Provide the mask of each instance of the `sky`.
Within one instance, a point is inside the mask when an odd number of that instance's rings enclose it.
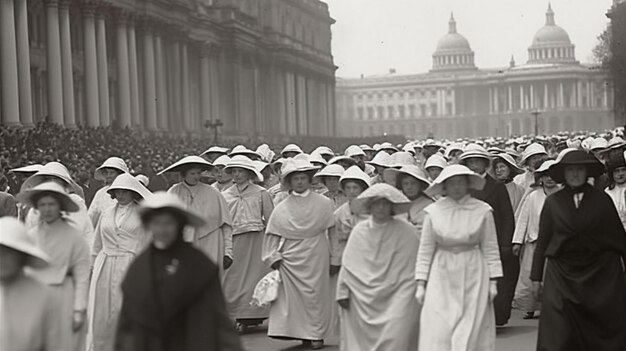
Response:
[[[457,31],[467,38],[474,53],[476,66],[486,68],[507,67],[513,54],[517,65],[527,62],[527,52],[536,31],[544,25],[548,1],[544,0],[322,0],[328,3],[331,15],[336,21],[332,28],[333,41],[332,46],[338,77],[356,77],[387,73],[392,67],[399,74],[424,73],[432,67],[432,55],[440,37],[447,33],[450,15],[453,11],[457,24]],[[605,15],[613,0],[551,0],[556,23],[567,31],[576,49],[576,58],[582,62],[593,62],[592,50],[597,42],[597,38],[605,29],[609,21]]]

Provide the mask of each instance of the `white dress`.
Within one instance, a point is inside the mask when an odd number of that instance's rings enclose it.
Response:
[[[503,277],[494,221],[491,206],[468,195],[457,202],[447,197],[424,209],[426,213],[416,267],[416,279],[426,281],[426,293],[420,321],[419,350],[428,351],[489,351],[495,349],[495,321],[493,304],[488,297],[490,279]]]

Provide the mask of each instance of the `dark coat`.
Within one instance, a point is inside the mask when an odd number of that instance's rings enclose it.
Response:
[[[209,258],[189,244],[181,241],[164,250],[159,250],[151,246],[137,257],[130,266],[122,286],[123,300],[116,341],[116,350],[127,351],[242,351],[239,338],[226,311],[217,266],[211,262]]]
[[[512,303],[520,269],[518,259],[512,252],[512,240],[515,227],[514,215],[510,199],[505,185],[497,181],[487,173],[484,178],[486,182],[483,189],[479,191],[473,191],[472,196],[487,203],[492,207],[500,252],[500,257],[503,268],[503,277],[498,280],[498,294],[494,301],[494,306],[497,325],[503,325],[507,323],[510,317]]]
[[[607,194],[588,185],[581,188],[584,195],[578,209],[574,205],[574,191],[567,187],[549,196],[546,200],[541,214],[540,225],[531,273],[531,281],[544,281],[537,350],[541,351],[626,350],[626,282],[620,257],[626,257],[626,233],[613,203]]]

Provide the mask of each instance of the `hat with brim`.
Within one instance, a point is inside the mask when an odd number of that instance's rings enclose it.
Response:
[[[389,151],[392,153],[394,153],[398,151],[398,148],[397,148],[390,143],[389,142],[385,142],[381,144],[378,150],[381,151]]]
[[[512,175],[515,175],[519,174],[524,173],[524,170],[517,166],[516,162],[515,161],[512,156],[507,153],[502,153],[494,155],[494,161],[500,160],[504,162],[509,168],[510,170]],[[494,166],[495,166],[495,162],[494,162]]]
[[[230,161],[225,168],[227,170],[231,170],[236,168],[244,169],[250,171],[254,175],[256,179],[251,179],[251,180],[260,182],[264,181],[264,178],[260,171],[257,169],[256,164],[252,160],[245,156],[241,155],[237,155],[232,157]]]
[[[608,141],[607,146],[601,151],[602,153],[607,152],[611,150],[621,148],[626,146],[626,141],[622,138],[618,136],[617,136]]]
[[[326,146],[318,146],[312,153],[312,154],[317,153],[321,155],[324,155],[332,157],[335,156],[333,150]]]
[[[395,183],[397,176],[401,174],[410,176],[417,180],[421,182],[424,189],[430,186],[431,183],[426,176],[420,167],[415,165],[405,165],[398,169],[392,168],[385,169],[384,174],[385,179],[389,179]]]
[[[373,185],[360,194],[357,198],[352,201],[351,208],[355,213],[364,214],[371,214],[370,208],[372,203],[380,199],[386,199],[392,203],[394,216],[395,215],[408,212],[411,206],[410,200],[400,191],[391,185],[384,183],[380,183]]]
[[[240,155],[246,156],[249,158],[254,158],[263,159],[262,155],[255,151],[246,148],[245,146],[241,145],[236,145],[229,154],[231,158],[235,156]]]
[[[94,171],[94,178],[97,180],[102,181],[106,180],[103,174],[103,170],[108,169],[113,169],[118,171],[121,173],[128,173],[129,171],[128,167],[124,160],[118,157],[110,157],[99,167]]]
[[[522,154],[522,158],[520,161],[520,166],[524,166],[529,158],[535,155],[548,155],[543,145],[537,143],[533,143],[531,144],[525,148]]]
[[[482,190],[485,184],[485,179],[471,170],[467,167],[463,165],[456,164],[445,167],[440,174],[432,183],[429,188],[424,191],[425,194],[432,197],[441,195],[444,190],[444,184],[446,180],[456,176],[467,176],[469,183],[469,189]]]
[[[349,164],[349,166],[357,165],[356,164],[356,160],[350,157],[342,155],[343,156],[336,156],[331,159],[328,163],[328,165],[336,164],[337,163],[341,162],[345,162]]]
[[[385,167],[383,168],[389,167],[389,162],[391,158],[391,157],[387,152],[383,151],[379,151],[373,158],[371,161],[366,161],[366,164],[370,164],[371,165],[381,167]]]
[[[48,255],[37,246],[35,239],[32,235],[29,235],[26,226],[20,221],[14,217],[6,216],[0,218],[0,227],[2,230],[0,233],[0,245],[7,247],[20,252],[27,256],[26,265],[35,268],[44,268],[48,266],[49,259]]]
[[[371,179],[366,173],[357,166],[353,166],[349,168],[340,176],[339,183],[340,188],[344,188],[346,182],[351,181],[362,181],[367,189],[370,185]]]
[[[38,197],[47,194],[54,196],[60,203],[61,210],[67,212],[79,212],[79,205],[75,203],[63,187],[59,184],[53,181],[49,181],[37,185],[34,187],[19,193],[16,198],[19,202],[36,209],[35,197]]]
[[[503,153],[505,153],[505,150],[501,148],[497,147],[489,147],[487,150],[490,154],[495,155]]]
[[[281,152],[281,156],[284,157],[284,154],[287,153],[295,153],[299,154],[303,152],[301,148],[298,145],[294,144],[288,144],[283,148]]]
[[[274,159],[275,154],[267,144],[263,144],[258,147],[257,146],[256,152],[262,156],[262,160],[266,162],[270,162]]]
[[[540,174],[544,173],[548,171],[550,167],[556,164],[556,160],[547,160],[540,164],[542,165],[533,172],[536,174]]]
[[[36,173],[43,168],[43,165],[39,164],[32,164],[34,165],[29,165],[21,167],[16,168],[9,170],[9,172],[16,173],[25,173],[32,174]]]
[[[575,149],[566,149],[559,154],[555,163],[548,169],[548,174],[552,179],[558,183],[565,184],[564,170],[566,166],[573,165],[583,165],[587,170],[587,177],[595,178],[603,174],[605,170],[604,165],[594,156],[584,151]]]
[[[127,173],[125,173],[118,176],[107,190],[107,194],[108,192],[111,196],[115,190],[124,190],[134,192],[144,199],[152,193],[135,177]]]
[[[217,146],[213,146],[211,147],[200,154],[200,156],[204,156],[210,154],[214,154],[225,155],[228,153],[229,149],[227,148]]]
[[[324,177],[335,177],[339,178],[344,174],[346,170],[341,166],[337,164],[332,164],[322,168],[317,174],[316,172],[315,177],[319,178]],[[357,166],[352,166],[349,168],[355,167]]]
[[[212,165],[215,167],[225,167],[230,161],[230,157],[226,155],[221,155],[223,156],[220,156],[212,162]]]
[[[609,144],[607,140],[605,138],[599,137],[600,138],[596,138],[591,142],[590,147],[590,151],[595,152],[601,151],[607,148]]]
[[[54,177],[62,180],[71,188],[74,193],[80,194],[82,190],[78,184],[72,179],[66,167],[62,164],[58,162],[50,162],[45,165],[36,173],[31,176],[25,180],[21,187],[21,191],[31,189],[40,184],[47,181],[46,178],[49,177]]]
[[[162,191],[151,194],[142,201],[140,202],[139,211],[140,215],[144,217],[155,211],[164,210],[169,210],[177,213],[185,217],[187,224],[194,227],[203,227],[207,222],[201,217],[195,213],[187,209],[184,203],[175,195]]]
[[[398,168],[399,168],[406,165],[414,165],[416,164],[414,156],[411,153],[403,151],[400,151],[390,155],[389,163],[389,167]]]
[[[206,170],[210,170],[213,166],[212,164],[201,157],[197,156],[187,156],[159,172],[158,175],[168,172],[180,172],[182,168],[195,167],[199,168],[203,171]]]
[[[366,144],[362,144],[358,146],[365,152],[375,152],[375,149],[370,146]]]
[[[147,176],[142,174],[139,174],[135,176],[135,180],[136,178],[144,187],[148,187],[149,186],[150,180]]]
[[[472,158],[481,158],[490,161],[492,156],[485,148],[480,145],[473,143],[475,144],[469,144],[464,148],[463,153],[459,156],[459,160],[462,164],[466,160]]]
[[[349,145],[351,146],[347,147],[344,153],[345,156],[349,157],[362,156],[366,156],[365,152],[358,146],[356,145]]]
[[[324,167],[325,166],[328,164],[326,160],[322,157],[322,155],[314,151],[314,152],[310,154],[308,159],[312,164]]]
[[[286,159],[281,168],[281,181],[284,182],[289,175],[296,173],[305,173],[318,171],[319,167],[313,165],[306,160],[302,159]]]
[[[424,169],[427,170],[432,167],[437,167],[442,169],[446,167],[448,163],[445,158],[445,157],[438,154],[434,154],[427,159],[425,164],[424,165]]]

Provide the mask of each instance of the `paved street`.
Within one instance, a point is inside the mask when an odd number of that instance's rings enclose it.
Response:
[[[506,327],[498,329],[497,340],[497,351],[527,351],[534,350],[535,347],[538,319],[528,321],[521,319],[521,313],[515,311],[510,323]],[[253,333],[247,334],[243,337],[244,348],[249,351],[277,351],[306,350],[307,348],[301,346],[299,342],[291,341],[280,341],[267,338],[266,333],[266,327]],[[339,341],[337,337],[326,341],[328,346],[323,350],[330,351],[334,351],[338,350]]]

